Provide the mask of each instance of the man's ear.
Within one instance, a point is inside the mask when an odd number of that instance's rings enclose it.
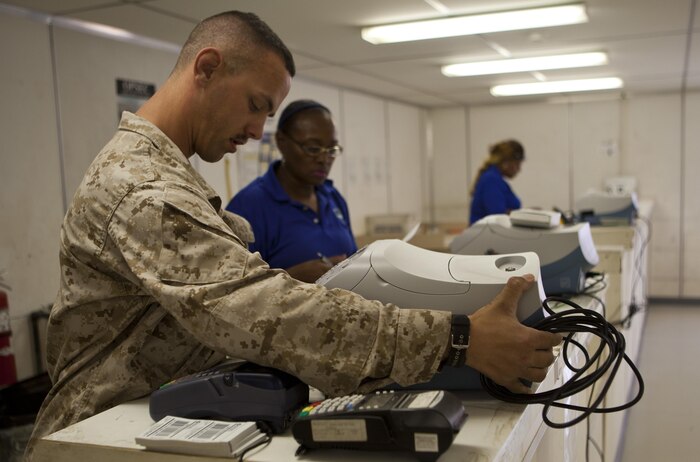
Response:
[[[223,66],[223,58],[219,50],[212,48],[204,48],[195,56],[194,67],[195,80],[202,85],[207,85],[212,78],[215,71]]]

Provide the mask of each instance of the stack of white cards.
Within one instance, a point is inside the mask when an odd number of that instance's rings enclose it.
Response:
[[[136,443],[144,446],[149,450],[186,454],[238,458],[243,451],[257,445],[269,437],[260,431],[255,422],[228,422],[198,419],[194,420],[177,417],[166,416],[140,435],[135,438]]]

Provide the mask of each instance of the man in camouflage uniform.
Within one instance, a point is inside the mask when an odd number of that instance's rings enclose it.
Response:
[[[448,354],[452,314],[443,311],[403,309],[366,300],[351,292],[302,283],[280,270],[270,269],[257,253],[252,255],[244,244],[253,237],[246,221],[221,209],[221,200],[187,161],[195,152],[206,161],[215,162],[251,138],[260,139],[265,121],[286,97],[295,71],[292,56],[276,35],[254,15],[229,12],[205,20],[193,30],[169,79],[136,114],[124,113],[116,134],[95,159],[75,195],[62,225],[60,255],[61,273],[60,290],[49,320],[47,355],[49,371],[54,385],[40,410],[28,456],[36,439],[121,403],[149,394],[166,381],[213,366],[228,355],[285,370],[330,395],[369,391],[392,382],[404,385],[430,380]],[[467,363],[515,391],[527,391],[517,377],[540,381],[553,360],[551,347],[559,342],[559,336],[523,327],[513,315],[519,296],[533,284],[533,278],[513,278],[495,301],[471,316],[471,343]]]

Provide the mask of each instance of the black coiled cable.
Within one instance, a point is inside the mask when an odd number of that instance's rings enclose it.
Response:
[[[543,306],[549,315],[532,327],[537,329],[565,335],[561,352],[565,364],[574,373],[572,377],[558,388],[542,392],[530,394],[514,393],[481,374],[482,387],[492,396],[506,402],[521,404],[543,404],[542,416],[545,423],[552,428],[566,428],[581,422],[593,413],[609,413],[624,410],[636,404],[642,397],[644,390],[644,383],[639,371],[624,351],[626,345],[624,336],[598,312],[586,309],[566,298],[555,296],[544,299]],[[623,360],[627,363],[637,379],[638,389],[636,396],[628,402],[622,405],[604,408],[600,407]],[[601,390],[597,396],[591,400],[587,406],[578,406],[560,401],[581,392],[594,385],[607,374]],[[554,422],[547,416],[552,406],[581,412],[581,414],[567,422]],[[599,345],[593,352],[589,352],[582,344],[572,338],[577,333],[589,333],[601,339]],[[574,347],[583,352],[584,364],[578,368],[569,359],[569,349]],[[553,302],[568,305],[572,309],[556,312],[548,305]]]

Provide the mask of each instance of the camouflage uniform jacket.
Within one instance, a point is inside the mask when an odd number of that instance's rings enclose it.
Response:
[[[54,385],[43,405],[35,429],[35,439],[121,403],[145,395],[172,379],[215,365],[228,355],[285,370],[330,395],[370,390],[394,381],[405,385],[429,380],[438,368],[450,330],[450,312],[403,309],[366,300],[351,292],[298,282],[282,270],[270,269],[257,253],[250,253],[243,241],[253,238],[245,220],[221,209],[221,201],[171,140],[151,123],[133,114],[125,112],[117,133],[94,160],[75,195],[62,225],[60,252],[61,286],[48,323],[47,365]]]

